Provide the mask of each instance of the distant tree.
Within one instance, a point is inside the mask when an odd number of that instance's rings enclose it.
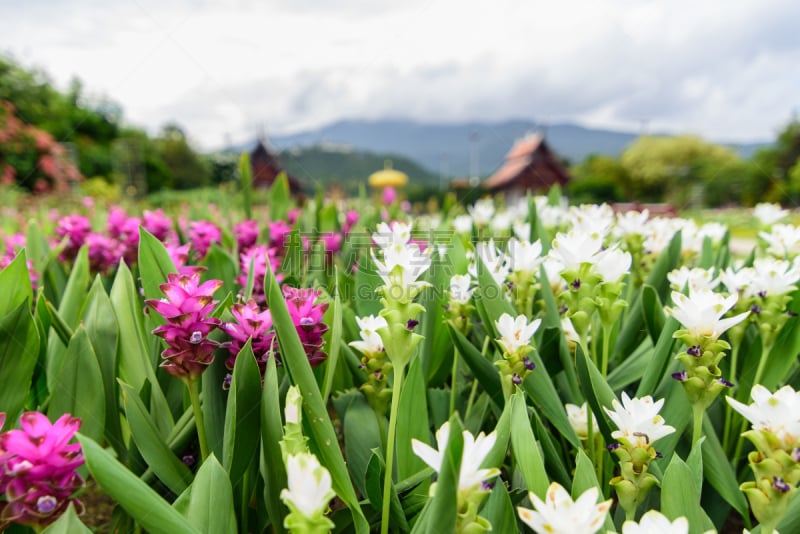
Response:
[[[727,147],[706,142],[694,136],[657,137],[643,136],[636,141],[621,155],[621,163],[630,176],[631,192],[635,200],[652,201],[668,201],[681,206],[691,202],[703,201],[703,194],[710,183],[713,189],[725,184],[740,168],[738,155]]]
[[[580,163],[569,170],[574,179],[566,186],[566,191],[570,199],[579,203],[604,202],[616,202],[630,199],[627,192],[630,181],[630,177],[627,171],[617,159],[608,156],[593,154],[588,156]]]
[[[794,170],[800,157],[800,122],[795,116],[779,134],[775,143],[756,152],[751,161],[750,185],[752,196],[759,200],[789,203],[796,205],[800,200],[800,183],[797,183]]]
[[[168,169],[171,176],[171,185],[176,189],[188,189],[206,186],[211,183],[211,173],[209,165],[192,149],[184,132],[177,124],[171,123],[164,126],[159,137],[156,141],[156,148],[158,154]]]

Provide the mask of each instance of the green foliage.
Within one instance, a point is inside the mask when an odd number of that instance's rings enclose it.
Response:
[[[633,200],[628,193],[628,186],[630,182],[630,177],[627,170],[618,160],[608,156],[600,155],[591,155],[579,164],[573,167],[570,171],[574,179],[567,186],[567,193],[574,203],[602,202],[614,202],[626,200]]]

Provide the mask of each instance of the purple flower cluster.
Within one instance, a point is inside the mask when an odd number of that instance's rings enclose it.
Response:
[[[21,249],[25,248],[26,244],[26,239],[24,234],[18,233],[6,237],[5,242],[5,251],[0,257],[0,270],[5,269],[15,258]],[[34,290],[37,288],[40,277],[40,275],[34,268],[32,260],[28,259],[26,263],[31,283]]]
[[[312,367],[316,367],[326,359],[327,355],[322,349],[324,342],[322,337],[329,327],[322,321],[323,315],[329,306],[327,302],[316,302],[322,292],[309,288],[303,289],[283,286],[283,293],[289,312]]]
[[[223,323],[221,328],[233,339],[227,346],[231,356],[226,359],[226,367],[232,372],[238,354],[250,338],[252,349],[263,377],[269,357],[271,353],[278,357],[277,351],[278,349],[270,310],[260,310],[255,300],[251,299],[245,304],[236,304],[231,307],[230,311],[236,322]],[[230,379],[226,377],[226,385]]]
[[[210,280],[202,284],[199,280],[204,269],[200,267],[184,267],[179,274],[169,273],[167,282],[159,287],[167,298],[161,300],[149,299],[145,302],[166,319],[167,323],[154,329],[153,333],[166,341],[167,347],[162,353],[163,361],[161,365],[170,373],[182,379],[192,379],[200,375],[213,360],[214,351],[220,343],[208,338],[209,334],[221,324],[218,318],[208,317],[215,305],[213,295],[223,282],[219,280]]]
[[[11,430],[0,435],[0,531],[13,522],[31,526],[43,527],[58,518],[72,501],[80,512],[82,508],[80,501],[72,499],[72,495],[84,485],[84,481],[76,471],[84,462],[80,444],[69,442],[80,427],[81,421],[67,414],[63,415],[53,425],[43,413],[27,412],[20,417],[20,430]],[[0,414],[0,428],[4,422],[5,414]]]
[[[281,265],[282,259],[275,247],[268,247],[264,245],[254,245],[245,252],[240,255],[240,274],[237,278],[237,282],[243,287],[247,286],[247,282],[252,262],[253,276],[253,285],[252,296],[258,304],[263,305],[266,303],[264,283],[264,278],[267,272],[267,266],[269,265],[274,273],[279,283],[283,277],[278,271]]]
[[[220,229],[214,224],[208,221],[195,221],[189,224],[188,231],[188,236],[191,243],[191,248],[197,253],[198,259],[204,258],[207,254],[212,244],[217,244],[221,243],[222,233]]]
[[[257,221],[253,220],[246,220],[236,224],[233,229],[233,233],[237,241],[238,252],[243,253],[247,251],[256,244],[258,237],[260,233],[260,229]]]

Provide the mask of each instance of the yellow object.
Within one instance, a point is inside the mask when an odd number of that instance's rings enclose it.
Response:
[[[408,182],[408,177],[405,173],[393,169],[390,161],[386,159],[384,169],[373,173],[369,176],[368,181],[369,185],[374,188],[399,187],[405,186]]]

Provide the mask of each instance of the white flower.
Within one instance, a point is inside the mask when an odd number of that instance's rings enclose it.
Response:
[[[663,398],[655,403],[650,395],[642,398],[629,398],[626,392],[622,392],[622,405],[615,398],[612,402],[613,411],[603,407],[618,429],[611,434],[614,439],[624,439],[633,447],[646,447],[661,438],[674,432],[675,428],[664,424],[664,419],[658,413],[665,402]]]
[[[485,226],[489,224],[495,212],[494,201],[490,198],[485,198],[477,201],[472,207],[468,207],[468,210],[472,217],[474,224],[478,226]]]
[[[769,258],[761,258],[754,261],[751,280],[744,294],[750,296],[774,296],[781,295],[795,290],[797,282],[800,280],[800,268],[788,261]]]
[[[669,519],[660,512],[655,510],[650,510],[641,516],[639,523],[631,520],[625,521],[622,527],[622,534],[688,534],[689,528],[688,518],[684,517],[680,517],[671,522]]]
[[[565,283],[561,275],[561,273],[565,270],[563,262],[559,259],[548,255],[543,260],[542,264],[549,283],[555,294]]]
[[[495,323],[498,331],[501,337],[497,341],[507,353],[512,354],[518,351],[520,347],[528,345],[532,336],[537,330],[541,323],[541,319],[537,319],[529,324],[525,315],[520,315],[514,318],[507,313],[503,313]]]
[[[699,228],[698,233],[701,240],[708,236],[713,244],[719,244],[728,230],[727,226],[717,222],[710,222],[704,224]]]
[[[565,234],[559,233],[553,241],[552,248],[549,255],[560,260],[563,264],[565,270],[576,270],[580,267],[582,263],[593,263],[594,255],[602,248],[603,235],[597,233],[581,232],[573,230]]]
[[[459,215],[453,219],[452,223],[455,231],[460,234],[467,234],[471,233],[473,224],[472,219],[469,215]]]
[[[501,212],[497,212],[493,218],[492,218],[490,226],[493,232],[498,233],[502,233],[507,231],[511,226],[513,218],[511,214],[506,211]]]
[[[548,488],[545,501],[540,500],[533,492],[529,493],[529,497],[536,511],[521,507],[516,508],[522,521],[539,534],[595,534],[601,527],[612,502],[610,499],[598,504],[599,490],[595,487],[589,488],[574,502],[570,496],[564,488],[555,481]]]
[[[572,230],[581,233],[595,233],[601,236],[607,235],[615,220],[615,216],[611,207],[607,204],[585,204],[578,206],[574,206],[569,209],[568,215]]]
[[[384,249],[384,262],[378,260],[373,251],[373,260],[377,266],[377,271],[387,286],[392,287],[399,286],[404,289],[425,287],[428,283],[416,281],[430,267],[431,263],[430,255],[421,251],[417,245],[399,245]],[[394,270],[399,266],[398,272]]]
[[[612,229],[612,233],[620,238],[629,235],[644,235],[646,222],[649,218],[649,210],[645,209],[642,212],[632,211],[621,212],[616,214],[616,224]]]
[[[281,500],[287,504],[291,503],[298,512],[309,518],[315,518],[323,514],[327,508],[330,501],[335,495],[332,489],[331,477],[326,468],[322,466],[313,454],[302,453],[295,455],[288,455],[286,463],[288,488],[283,490],[280,495]]]
[[[291,386],[287,391],[285,402],[285,407],[284,411],[286,424],[295,424],[300,423],[301,419],[302,399],[299,389],[295,386]]]
[[[541,254],[542,250],[541,242],[537,240],[533,244],[524,239],[520,240],[515,238],[511,238],[508,243],[509,267],[512,272],[536,273],[542,260]]]
[[[482,463],[493,447],[497,437],[495,432],[486,435],[482,432],[475,437],[465,429],[462,434],[463,438],[463,448],[461,464],[459,475],[459,491],[474,491],[484,481],[499,474],[499,468],[481,468]],[[442,462],[450,433],[449,422],[445,422],[436,432],[437,450],[418,440],[412,439],[412,451],[439,474]]]
[[[681,230],[681,249],[682,253],[697,252],[697,253],[701,252],[704,238],[695,222],[691,219],[673,218],[673,224],[676,228],[676,230]]]
[[[796,447],[800,446],[800,392],[796,392],[791,386],[786,385],[773,394],[764,386],[757,384],[751,390],[752,405],[745,405],[731,397],[727,397],[727,401],[734,409],[751,422],[753,430],[768,432],[775,435],[782,442],[784,450],[791,450]]]
[[[475,289],[470,287],[471,283],[471,277],[468,275],[452,275],[450,282],[450,302],[453,303],[465,304],[469,301]]]
[[[390,226],[383,222],[377,224],[376,232],[372,234],[373,241],[382,249],[386,249],[393,246],[401,248],[408,243],[411,237],[412,224],[395,221]]]
[[[383,342],[377,331],[380,328],[387,327],[388,324],[384,317],[371,315],[364,317],[355,317],[360,329],[361,340],[353,341],[348,344],[353,347],[363,354],[367,355],[377,353],[383,351]]]
[[[580,407],[576,405],[567,403],[565,407],[570,425],[572,426],[579,438],[583,440],[588,439],[588,414],[591,413],[592,419],[592,425],[594,429],[598,428],[598,424],[596,418],[593,413],[589,412],[587,403],[583,403]]]
[[[648,219],[645,231],[644,247],[647,252],[654,255],[659,255],[670,243],[678,229],[673,219],[660,218]]]
[[[789,213],[788,210],[782,209],[779,204],[761,203],[755,206],[753,210],[753,216],[761,222],[764,226],[769,226],[787,217]]]
[[[690,291],[689,296],[676,292],[671,293],[675,308],[666,308],[667,312],[680,322],[692,335],[716,339],[724,332],[742,321],[749,315],[748,311],[730,318],[722,319],[720,318],[737,303],[738,298],[735,294],[727,297],[709,290]]]
[[[776,224],[771,228],[770,232],[760,232],[759,235],[768,245],[766,250],[768,254],[779,257],[794,256],[800,253],[800,228],[792,225],[782,224]]]
[[[478,268],[478,262],[482,261],[490,274],[498,285],[502,286],[505,282],[510,270],[508,258],[506,255],[499,252],[494,243],[492,238],[488,243],[482,242],[476,246],[475,261],[469,265],[468,271],[472,277],[477,278]]]
[[[580,337],[577,332],[574,326],[569,317],[562,317],[561,322],[561,327],[566,339],[568,342],[579,343],[580,341]]]
[[[632,261],[631,255],[627,252],[622,251],[616,247],[612,247],[601,251],[593,257],[593,271],[600,275],[604,282],[613,283],[617,282],[625,275],[629,273]]]
[[[749,267],[743,268],[737,271],[730,267],[720,274],[720,279],[729,292],[733,294],[738,293],[743,293],[750,285],[755,274],[753,269]]]
[[[689,268],[683,265],[681,268],[671,271],[667,276],[671,286],[675,291],[682,292],[687,287],[692,291],[703,289],[713,290],[720,283],[720,277],[713,278],[713,269]]]
[[[526,241],[530,240],[531,226],[529,222],[521,221],[517,221],[513,224],[512,229],[514,234],[519,240]]]
[[[557,206],[551,206],[546,203],[540,207],[537,201],[537,214],[539,219],[546,228],[554,228],[562,224],[567,217],[567,212],[563,207]]]

